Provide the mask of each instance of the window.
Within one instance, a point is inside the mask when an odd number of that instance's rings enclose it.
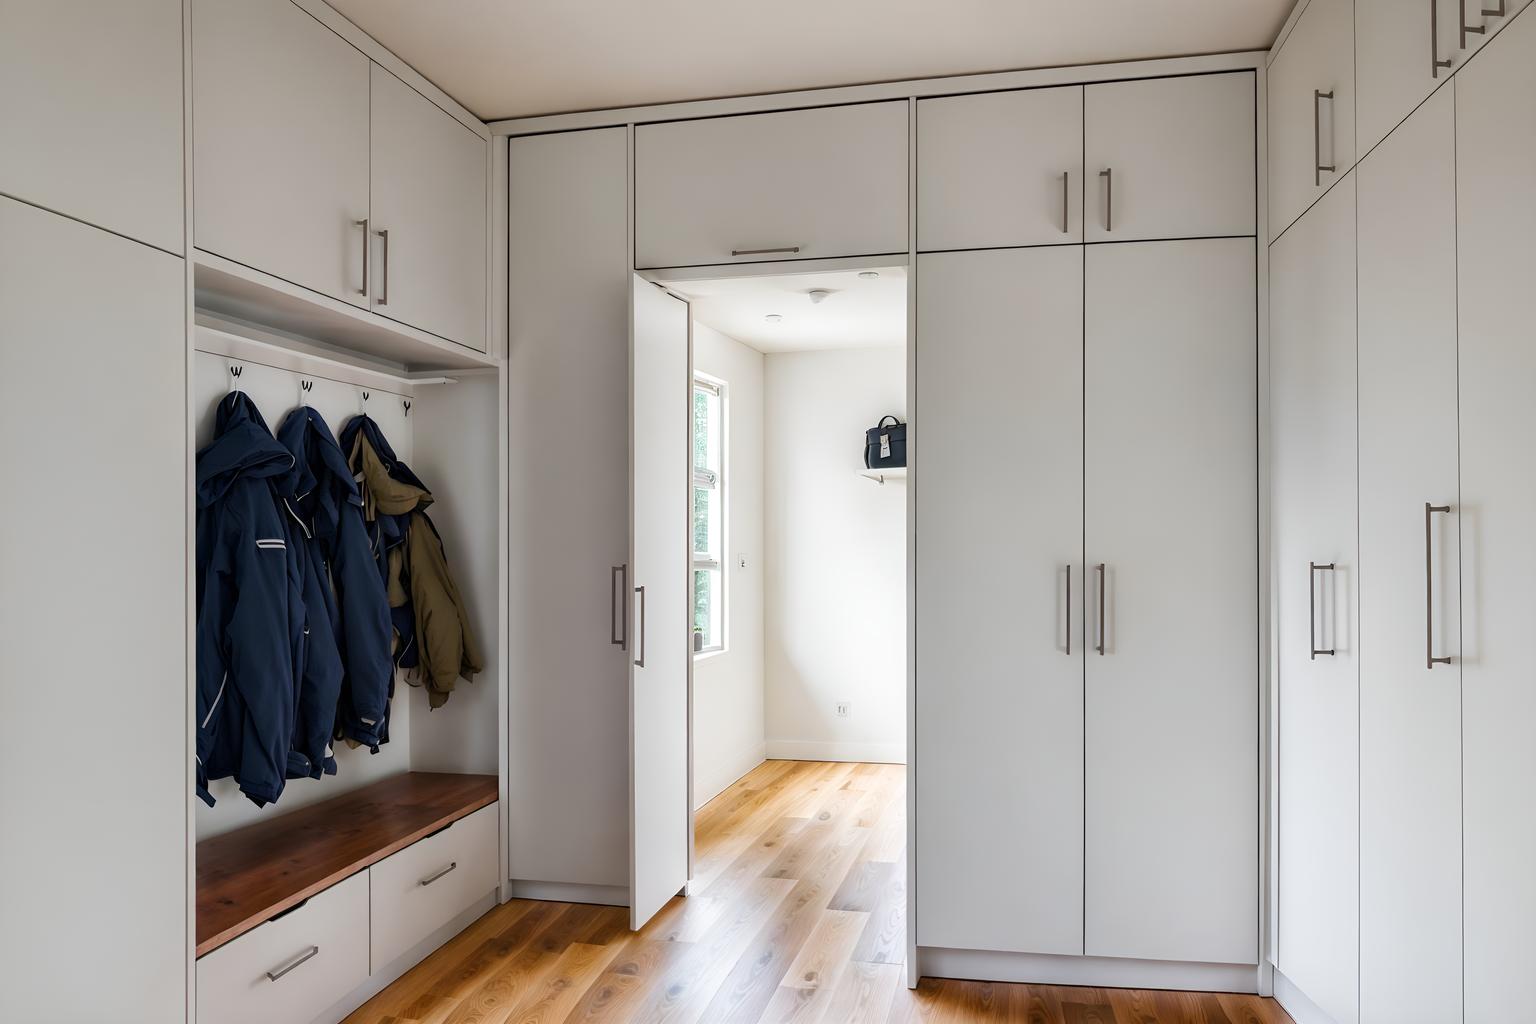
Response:
[[[721,651],[725,645],[723,608],[725,599],[724,550],[724,385],[720,382],[701,377],[695,380],[693,398],[693,552],[694,651],[698,652]]]

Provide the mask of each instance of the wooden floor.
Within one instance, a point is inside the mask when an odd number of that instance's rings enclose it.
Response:
[[[350,1024],[524,1024],[565,1021],[668,1022],[965,1022],[1015,1021],[1036,1024],[1276,1024],[1291,1020],[1274,1001],[1244,996],[924,980],[916,992],[905,987],[905,773],[901,766],[770,760],[698,812],[694,896],[675,899],[640,933],[628,932],[626,909],[517,900],[495,909],[348,1018]]]

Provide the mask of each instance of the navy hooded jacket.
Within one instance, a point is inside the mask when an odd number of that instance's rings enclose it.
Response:
[[[294,521],[281,507],[281,498],[294,496],[294,458],[271,434],[255,405],[241,392],[226,395],[217,410],[213,441],[197,454],[197,794],[211,806],[214,801],[207,788],[210,780],[234,776],[242,792],[259,806],[277,800],[284,788],[304,655],[304,609]]]
[[[298,497],[287,502],[306,535],[306,603],[311,608],[309,658],[301,691],[295,745],[297,751],[324,753],[313,774],[335,771],[327,746],[332,737],[346,738],[377,751],[383,736],[393,678],[390,611],[384,585],[377,572],[362,512],[363,500],[345,458],[323,417],[312,408],[300,407],[288,414],[279,432],[279,440],[295,459]],[[330,650],[320,659],[317,636],[324,631]],[[322,606],[326,612],[323,628],[314,610]]]

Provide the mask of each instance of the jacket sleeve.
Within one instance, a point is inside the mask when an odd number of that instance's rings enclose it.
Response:
[[[226,637],[229,684],[237,688],[245,708],[244,737],[237,774],[242,792],[259,806],[277,800],[285,783],[288,747],[293,730],[295,684],[291,634],[288,534],[265,484],[254,480],[241,488],[239,529],[230,532],[231,561],[235,568],[235,596]]]
[[[368,733],[376,734],[386,714],[393,671],[391,618],[386,591],[380,577],[358,505],[349,502],[342,508],[333,559],[342,627],[348,685],[344,692],[351,702],[342,719],[363,726]]]
[[[215,802],[209,790],[209,769],[215,766],[215,748],[231,739],[220,732],[225,687],[227,683],[227,665],[224,655],[224,639],[233,590],[233,567],[227,560],[232,551],[231,546],[221,542],[222,517],[213,509],[199,509],[197,526],[196,715],[196,793],[211,807]]]

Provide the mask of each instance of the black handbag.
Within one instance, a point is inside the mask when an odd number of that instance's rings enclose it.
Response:
[[[894,415],[888,415],[881,418],[877,426],[866,431],[864,460],[867,469],[906,467],[907,463],[907,426]]]

